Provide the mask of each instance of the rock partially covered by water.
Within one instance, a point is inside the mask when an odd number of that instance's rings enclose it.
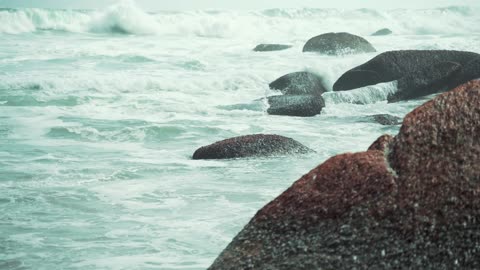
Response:
[[[394,139],[384,135],[365,152],[339,155],[328,160],[302,177],[281,195],[261,209],[220,255],[209,269],[367,269],[465,269],[480,269],[480,155],[480,81],[473,81],[439,96],[418,108],[406,116],[399,134]]]
[[[398,80],[408,74],[424,74],[419,71],[429,67],[433,67],[443,62],[453,62],[464,66],[473,59],[480,57],[478,53],[459,51],[437,50],[406,50],[402,51],[391,51],[380,54],[369,61],[344,73],[335,83],[333,87],[333,91],[341,91],[354,89],[370,85],[391,81]]]
[[[317,52],[322,54],[331,55],[354,54],[362,53],[375,52],[375,48],[366,40],[364,38],[354,35],[347,33],[343,32],[341,33],[328,33],[317,36],[312,38],[304,45],[303,52]]]
[[[327,91],[324,86],[323,79],[319,76],[311,72],[304,71],[302,72],[296,72],[287,74],[277,79],[269,84],[270,89],[279,90],[285,95],[316,95],[320,96]]]
[[[398,80],[398,91],[387,99],[390,102],[396,102],[398,101],[412,99],[440,92],[450,89],[457,81],[462,69],[461,64],[454,62],[441,62],[432,66],[428,66],[422,69],[410,73]]]
[[[254,135],[249,135],[232,138],[217,142],[210,145],[199,148],[193,155],[193,159],[227,159],[253,157],[261,157],[290,154],[304,154],[313,152],[313,150],[290,138],[277,135],[271,135],[258,134]]]
[[[258,52],[262,52],[277,51],[284,50],[288,49],[292,47],[292,45],[274,44],[259,44],[252,50]]]
[[[376,122],[382,125],[398,125],[402,123],[402,119],[398,117],[392,115],[386,114],[376,114],[378,115],[374,115],[370,116],[371,119]]]
[[[384,29],[381,29],[373,33],[372,36],[384,36],[389,35],[393,33],[390,29],[386,28],[382,28]]]
[[[304,117],[309,117],[314,116],[320,113],[322,109],[325,105],[323,98],[321,96],[307,95],[282,95],[278,96],[271,96],[267,98],[269,106],[267,113],[273,115],[295,116]]]

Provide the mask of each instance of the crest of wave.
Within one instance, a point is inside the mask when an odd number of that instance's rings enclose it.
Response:
[[[160,25],[153,16],[140,9],[133,0],[123,0],[108,8],[104,11],[95,13],[90,24],[90,30],[94,32],[109,32],[123,34],[153,34],[158,33],[160,29]]]

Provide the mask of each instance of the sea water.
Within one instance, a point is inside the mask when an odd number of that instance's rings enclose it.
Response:
[[[266,114],[267,105],[253,101],[276,93],[268,89],[268,83],[286,73],[307,70],[322,75],[328,89],[342,73],[384,51],[403,49],[450,49],[480,52],[480,18],[478,9],[462,7],[422,10],[399,10],[276,9],[247,11],[211,10],[146,13],[129,0],[100,10],[0,9],[0,269],[205,269],[260,208],[279,194],[305,173],[335,154],[365,150],[380,134],[397,134],[399,126],[382,126],[366,119],[368,115],[387,113],[402,117],[429,98],[387,104],[384,93],[395,89],[395,82],[359,89],[342,96],[330,93],[325,94],[326,106],[320,115],[309,118],[271,116]],[[190,158],[197,148],[230,137],[256,133],[277,134],[293,138],[315,150],[317,154],[214,161],[195,161]],[[302,47],[309,38],[322,33],[344,31],[364,36],[378,49],[377,53],[333,57],[302,52]],[[264,53],[252,52],[259,43],[277,43],[294,45],[290,50]],[[389,36],[369,37],[371,33],[386,26],[395,33]],[[365,104],[353,104],[356,99]]]

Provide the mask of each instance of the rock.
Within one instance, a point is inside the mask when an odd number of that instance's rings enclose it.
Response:
[[[292,47],[291,45],[273,44],[258,44],[253,50],[253,51],[260,52],[277,51],[284,50],[288,49]]]
[[[372,36],[382,36],[389,35],[393,33],[390,29],[386,28],[382,28],[384,29],[381,29],[372,34]]]
[[[397,101],[412,99],[448,90],[452,87],[452,83],[456,82],[458,77],[461,73],[462,66],[458,63],[452,62],[441,62],[439,63],[408,74],[398,80],[398,91],[388,98],[388,102],[399,102]]]
[[[480,145],[480,81],[473,81],[441,95],[421,106],[406,116],[399,134],[393,139],[383,135],[367,152],[339,155],[328,160],[302,177],[278,197],[261,209],[220,255],[209,269],[434,269],[480,269]]]
[[[470,81],[474,79],[479,79],[480,77],[480,57],[478,57],[474,59],[465,64],[462,69],[462,73],[459,80],[456,82],[457,84],[466,82]]]
[[[197,149],[193,155],[193,160],[204,159],[226,159],[252,157],[261,157],[290,154],[304,154],[313,152],[314,151],[301,144],[293,139],[277,135],[271,135],[258,134],[254,135],[249,135],[232,138],[217,142],[213,144]]]
[[[295,116],[304,117],[309,117],[314,116],[320,113],[322,109],[325,105],[323,98],[321,96],[305,95],[297,95],[291,96],[282,95],[280,96],[271,96],[267,98],[270,106],[267,110],[267,113],[273,115]]]
[[[383,135],[376,140],[368,149],[368,151],[371,151],[376,150],[384,152],[388,150],[389,145],[390,145],[394,138],[390,135],[386,134],[387,135]]]
[[[375,115],[369,116],[369,118],[382,125],[398,125],[402,123],[402,119],[398,117],[392,115],[386,114],[379,114]]]
[[[296,72],[287,74],[277,79],[269,84],[270,89],[279,90],[285,95],[315,95],[319,96],[328,90],[326,90],[323,83],[323,79],[319,76],[313,73],[304,71],[306,72]]]
[[[342,32],[344,33],[328,33],[317,36],[312,38],[304,45],[303,52],[317,52],[322,54],[331,55],[356,54],[363,53],[376,52],[375,48],[366,40],[363,38],[358,36]]]
[[[480,57],[478,53],[458,51],[436,50],[407,50],[403,51],[391,51],[380,54],[369,61],[344,73],[335,83],[333,87],[333,91],[341,91],[354,89],[370,85],[397,80],[408,74],[412,74],[428,67],[434,66],[442,62],[454,62],[463,66],[473,59]]]

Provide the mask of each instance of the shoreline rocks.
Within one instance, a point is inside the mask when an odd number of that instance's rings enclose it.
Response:
[[[269,86],[270,89],[277,90],[281,91],[283,95],[315,95],[319,96],[328,90],[326,90],[323,83],[323,79],[319,76],[311,72],[305,71],[300,72],[295,72],[284,75],[270,83]]]
[[[320,114],[322,109],[325,105],[323,98],[321,96],[307,95],[280,95],[278,96],[271,96],[267,98],[268,102],[270,106],[267,110],[267,113],[271,115],[295,116],[302,117],[311,117]]]
[[[333,55],[356,54],[363,53],[376,52],[376,49],[365,39],[361,37],[347,33],[342,32],[340,33],[328,33],[317,36],[312,38],[304,45],[303,52],[316,52],[322,54],[329,55]]]
[[[253,157],[261,157],[290,154],[305,154],[314,152],[313,150],[290,138],[277,135],[254,134],[256,135],[249,135],[232,138],[220,141],[207,146],[202,147],[196,150],[192,157],[194,160],[205,159],[227,159]]]
[[[406,115],[399,133],[396,137],[382,136],[366,152],[342,154],[331,158],[302,177],[283,193],[260,210],[219,256],[209,269],[363,269],[367,267],[373,269],[480,269],[480,261],[480,151],[480,81],[472,81],[437,97]]]

